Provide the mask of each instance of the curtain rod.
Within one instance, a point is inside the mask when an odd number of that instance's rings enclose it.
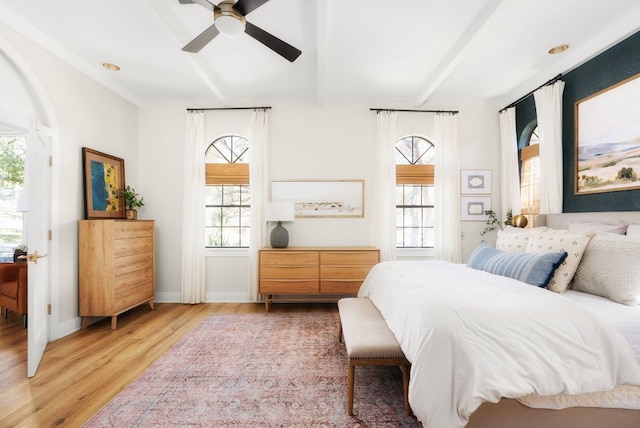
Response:
[[[264,106],[262,107],[232,107],[210,108],[187,108],[188,113],[189,112],[198,111],[221,110],[244,110],[267,109],[271,109],[271,106]]]
[[[404,109],[400,109],[378,108],[370,108],[370,111],[374,111],[378,112],[382,111],[399,112],[406,112],[429,113],[446,113],[457,114],[460,112],[456,110],[424,110]]]
[[[500,112],[501,112],[507,109],[515,106],[531,95],[536,91],[541,88],[545,86],[553,84],[562,78],[563,74],[561,73],[559,74],[548,81],[529,92],[507,106],[501,109]]]

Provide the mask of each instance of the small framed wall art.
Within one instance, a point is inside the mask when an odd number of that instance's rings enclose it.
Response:
[[[339,217],[343,218],[352,217],[364,217],[364,180],[360,179],[353,180],[271,180],[271,202],[292,202],[294,206],[295,217]]]
[[[122,195],[125,185],[124,160],[107,154],[84,147],[82,147],[85,219],[118,219],[125,218],[125,204]]]
[[[486,221],[488,217],[484,212],[491,209],[491,196],[483,197],[478,197],[472,196],[466,197],[462,196],[461,199],[461,220],[466,221]]]
[[[491,194],[491,189],[492,185],[491,180],[491,170],[461,170],[461,194]]]

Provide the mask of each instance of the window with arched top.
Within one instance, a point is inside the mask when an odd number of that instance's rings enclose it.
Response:
[[[249,178],[249,165],[248,154],[249,144],[246,138],[235,135],[229,135],[214,140],[207,148],[205,153],[206,163],[205,167],[206,175],[206,216],[205,225],[206,247],[217,248],[248,248],[250,235],[250,216],[251,212]]]
[[[526,126],[521,135],[519,145],[520,175],[521,203],[521,213],[529,217],[531,224],[533,224],[532,217],[540,213],[540,176],[541,172],[539,152],[539,141],[537,121],[535,119]]]
[[[432,142],[421,136],[412,135],[399,139],[395,145],[396,175],[396,248],[432,248],[434,243],[434,167],[435,147]]]

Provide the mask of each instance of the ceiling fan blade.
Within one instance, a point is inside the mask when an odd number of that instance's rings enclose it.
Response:
[[[213,23],[211,26],[206,29],[199,35],[186,45],[182,49],[183,51],[192,53],[196,53],[198,52],[211,41],[219,34],[219,30],[215,26]]]
[[[245,33],[249,35],[286,59],[291,62],[295,61],[302,52],[294,47],[249,22],[246,22]]]
[[[244,16],[245,16],[254,10],[261,6],[269,0],[239,0],[234,4],[233,8],[239,12]]]
[[[216,6],[207,0],[177,0],[182,4],[198,4],[204,7],[208,10],[212,12],[214,12],[214,11],[217,6]]]

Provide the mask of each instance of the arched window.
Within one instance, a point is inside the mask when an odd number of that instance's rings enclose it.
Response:
[[[434,240],[434,167],[433,162],[435,154],[435,147],[430,141],[423,137],[412,135],[403,138],[397,141],[395,146],[396,152],[396,248],[433,248]]]
[[[521,166],[520,171],[521,207],[521,213],[529,217],[530,223],[533,224],[533,216],[540,214],[540,175],[541,171],[540,167],[538,129],[536,119],[527,125],[522,133],[519,144],[519,157]]]
[[[205,223],[206,247],[223,248],[248,248],[250,233],[250,198],[248,152],[249,144],[245,138],[233,135],[229,135],[217,139],[210,144],[205,152],[206,158],[206,219]]]

